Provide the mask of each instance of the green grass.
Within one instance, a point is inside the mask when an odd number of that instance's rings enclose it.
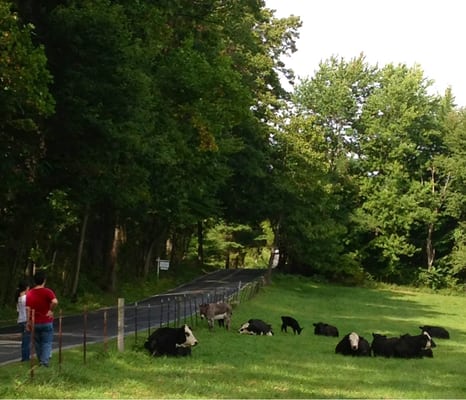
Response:
[[[29,366],[18,363],[0,367],[0,398],[353,398],[465,398],[464,363],[466,356],[466,321],[464,317],[466,297],[442,295],[415,291],[406,288],[372,289],[336,286],[314,282],[305,278],[276,275],[272,285],[266,287],[254,298],[241,304],[234,309],[233,330],[228,332],[217,327],[210,333],[204,320],[193,326],[199,345],[193,349],[192,357],[180,358],[151,358],[142,348],[143,337],[126,339],[124,353],[117,352],[113,342],[106,354],[101,344],[91,346],[87,353],[87,361],[84,366],[82,349],[78,348],[65,351],[60,369],[55,352],[50,369],[37,368],[31,381]],[[413,359],[357,358],[335,355],[334,350],[339,338],[314,336],[312,322],[329,322],[339,328],[341,337],[353,329],[370,341],[372,331],[395,335],[421,332],[417,327],[424,324],[441,325],[450,330],[451,340],[437,339],[433,359]],[[237,334],[237,327],[250,318],[261,318],[273,325],[275,333],[274,337],[256,337]],[[300,336],[280,332],[280,315],[293,315],[305,329]]]

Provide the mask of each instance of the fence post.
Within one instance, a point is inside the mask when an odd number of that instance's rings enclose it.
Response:
[[[118,335],[117,339],[118,347],[118,351],[123,352],[124,350],[124,303],[124,298],[118,298]]]
[[[58,357],[59,367],[59,371],[61,371],[62,361],[62,320],[63,316],[62,313],[62,309],[60,309],[59,314],[58,341]]]
[[[139,303],[135,302],[135,344],[137,344],[138,334],[138,304]]]
[[[86,364],[87,348],[87,308],[85,305],[84,309],[83,320],[83,363]]]
[[[151,305],[152,304],[148,303],[147,312],[147,317],[148,323],[147,328],[148,332],[147,334],[148,338],[150,336],[151,324]]]
[[[35,311],[36,310],[32,309],[30,319],[31,323],[30,327],[31,331],[30,344],[30,377],[32,381],[34,377],[34,356],[35,344],[34,346],[35,338]]]
[[[107,317],[108,310],[106,309],[104,310],[103,319],[103,325],[104,323],[103,332],[104,351],[105,352],[107,352],[107,344],[108,342],[107,333],[108,315]]]

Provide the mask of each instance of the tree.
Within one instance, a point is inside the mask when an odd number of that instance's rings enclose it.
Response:
[[[124,9],[119,5],[104,1],[87,1],[55,8],[48,19],[47,42],[51,68],[55,78],[54,93],[57,100],[57,112],[50,126],[47,144],[49,169],[44,177],[47,187],[64,189],[79,207],[81,219],[90,222],[81,224],[82,229],[90,229],[89,233],[83,232],[73,240],[81,241],[90,234],[95,240],[88,244],[93,249],[87,254],[95,254],[94,264],[102,267],[102,283],[111,290],[116,290],[117,256],[121,242],[118,234],[122,232],[122,219],[127,211],[148,198],[148,173],[143,162],[149,140],[151,101],[150,80],[144,69],[145,57],[139,43],[134,41]],[[77,254],[82,244],[75,246]],[[78,287],[75,281],[72,288]]]
[[[382,69],[377,87],[371,95],[362,111],[361,124],[364,134],[360,137],[361,157],[358,164],[361,171],[359,183],[362,202],[357,214],[360,222],[373,234],[369,244],[384,266],[376,273],[381,275],[386,279],[411,279],[417,268],[415,261],[430,239],[429,229],[438,217],[437,213],[441,181],[435,181],[438,177],[434,162],[434,157],[443,151],[442,136],[442,128],[439,119],[439,99],[428,94],[428,88],[432,83],[424,78],[422,70],[417,66],[409,68],[404,65],[388,65]],[[424,239],[423,244],[415,239],[416,233],[422,235]]]
[[[32,44],[33,26],[22,23],[17,13],[11,12],[11,3],[0,0],[0,76],[0,149],[1,153],[0,172],[0,247],[1,261],[5,263],[5,268],[1,268],[0,278],[7,286],[1,293],[9,293],[12,279],[16,279],[23,262],[34,242],[34,235],[37,225],[32,211],[37,205],[37,184],[38,166],[44,154],[44,143],[43,124],[45,119],[53,113],[54,103],[48,87],[51,81],[51,77],[46,67],[46,59],[43,48]],[[0,300],[4,301],[3,295]]]

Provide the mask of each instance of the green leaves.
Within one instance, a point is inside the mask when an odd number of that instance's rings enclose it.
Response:
[[[334,198],[349,214],[333,214],[341,224],[349,228],[346,251],[348,255],[357,253],[362,265],[375,276],[396,280],[411,279],[421,264],[430,269],[437,262],[444,263],[453,243],[448,226],[452,222],[449,208],[464,196],[452,188],[453,161],[449,154],[448,146],[453,150],[461,128],[457,130],[459,120],[453,121],[451,111],[451,98],[441,99],[428,93],[432,82],[425,78],[419,66],[411,67],[389,64],[381,68],[368,66],[362,55],[348,62],[334,57],[322,63],[314,77],[306,81],[296,90],[295,97],[300,115],[293,119],[308,117],[314,123],[314,131],[322,135],[324,139],[319,148],[331,163],[326,178],[317,183],[325,182],[333,189],[328,192],[342,195]],[[456,131],[452,136],[446,133]]]

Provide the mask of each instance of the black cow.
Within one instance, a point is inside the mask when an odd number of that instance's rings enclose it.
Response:
[[[335,352],[343,355],[362,356],[371,356],[371,348],[369,343],[366,339],[359,335],[355,332],[351,332],[344,336],[344,338],[336,345]]]
[[[394,357],[401,358],[421,358],[425,356],[431,357],[430,350],[435,346],[435,342],[434,345],[430,336],[425,330],[422,334],[418,335],[413,335],[407,334],[400,336],[399,340],[395,343],[394,350]]]
[[[322,335],[327,336],[338,337],[339,333],[338,329],[334,326],[330,325],[326,323],[319,322],[313,324],[315,328],[314,329],[314,334],[317,335]]]
[[[423,325],[425,326],[420,326],[421,331],[425,331],[432,337],[440,338],[444,339],[448,339],[450,338],[450,334],[449,333],[445,328],[437,326]]]
[[[395,345],[399,340],[399,338],[392,337],[388,339],[386,335],[376,333],[372,333],[373,339],[371,345],[371,349],[374,356],[394,357],[394,351]]]
[[[433,358],[433,352],[431,348],[429,349],[423,349],[421,353],[423,357]]]
[[[191,347],[177,347],[176,350],[176,356],[182,356],[180,357],[187,356],[191,356],[192,352]]]
[[[194,336],[191,329],[188,325],[184,325],[178,328],[163,327],[159,328],[150,335],[144,344],[144,347],[154,356],[170,355],[171,356],[186,356],[191,354],[191,347],[197,345],[198,341]]]
[[[294,334],[298,334],[299,335],[303,329],[304,328],[301,328],[297,320],[292,317],[288,316],[281,316],[282,323],[281,327],[281,331],[283,332],[287,332],[287,327],[290,326],[293,330]]]
[[[262,335],[271,336],[273,335],[272,326],[259,319],[251,319],[242,325],[239,330],[239,333],[243,334],[258,335]]]

